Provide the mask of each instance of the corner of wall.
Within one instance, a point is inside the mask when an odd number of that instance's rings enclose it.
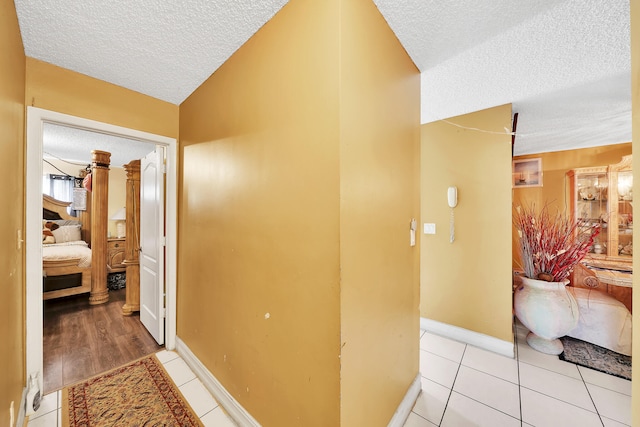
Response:
[[[512,255],[511,158],[511,138],[510,134],[496,135],[511,127],[511,104],[422,125],[421,170],[421,207],[422,223],[435,224],[436,233],[421,235],[420,282],[421,297],[420,306],[421,316],[507,341],[512,341],[511,264]],[[451,209],[447,202],[447,189],[450,185],[458,188],[458,205]],[[451,243],[449,233],[451,223],[455,230],[455,240]],[[489,130],[495,133],[479,132],[473,129]]]

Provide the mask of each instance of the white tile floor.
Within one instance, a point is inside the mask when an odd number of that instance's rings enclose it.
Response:
[[[557,356],[545,355],[530,348],[525,342],[526,330],[521,324],[516,325],[517,359],[512,359],[423,331],[420,336],[420,371],[422,375],[422,391],[404,427],[462,427],[473,426],[502,427],[516,426],[559,427],[582,427],[595,426],[614,427],[631,425],[631,382],[559,360]],[[157,356],[205,426],[220,427],[236,426],[176,352],[160,351]],[[60,427],[60,391],[44,397],[39,411],[29,420],[29,426]]]
[[[421,331],[420,344],[420,371],[422,375],[422,391],[404,427],[529,426],[546,427],[631,426],[631,381],[626,380],[559,360],[557,356],[547,355],[533,350],[525,341],[527,330],[518,322],[516,328],[517,358],[513,359]]]

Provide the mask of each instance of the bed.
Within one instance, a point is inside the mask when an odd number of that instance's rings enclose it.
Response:
[[[60,201],[43,194],[43,299],[45,300],[91,292],[91,277],[92,271],[90,242],[84,241],[83,236],[87,235],[88,224],[80,218],[70,216],[67,212],[67,207],[72,203]]]
[[[631,356],[632,348],[632,315],[628,307],[624,305],[625,299],[621,300],[618,295],[609,293],[606,284],[601,283],[595,272],[579,263],[575,268],[570,279],[571,283],[567,288],[574,296],[578,304],[579,314],[578,324],[573,330],[568,332],[568,336],[592,343],[624,355]]]

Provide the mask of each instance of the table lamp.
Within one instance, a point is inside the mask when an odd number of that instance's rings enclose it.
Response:
[[[125,220],[126,222],[126,209],[127,208],[123,207],[117,211],[110,219],[116,221],[116,225],[117,237],[121,238],[125,237],[126,233]]]

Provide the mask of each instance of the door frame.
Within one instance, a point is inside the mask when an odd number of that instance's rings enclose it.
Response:
[[[177,145],[176,139],[70,115],[34,107],[27,106],[26,150],[26,206],[25,242],[26,296],[25,330],[26,338],[26,376],[39,372],[40,390],[43,390],[43,319],[41,223],[42,219],[42,189],[43,129],[44,123],[49,123],[132,139],[156,145],[163,145],[166,149],[166,175],[165,220],[166,232],[165,293],[166,297],[165,338],[165,348],[169,350],[175,349],[176,337],[176,294],[177,260]]]

